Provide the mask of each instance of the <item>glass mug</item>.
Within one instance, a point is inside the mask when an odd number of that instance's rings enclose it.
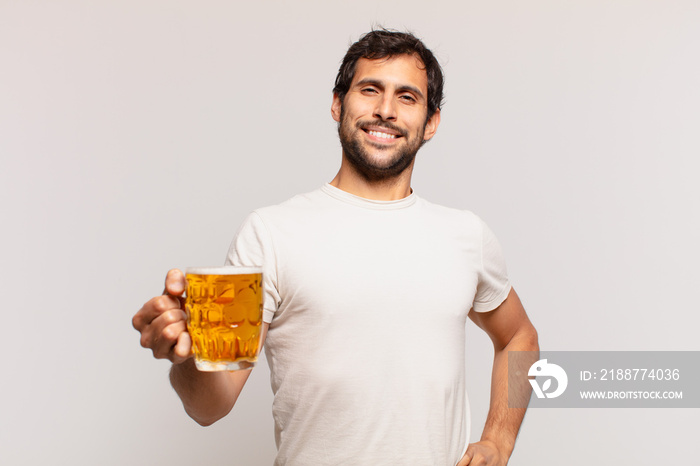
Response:
[[[202,371],[239,370],[252,368],[256,363],[261,347],[263,295],[262,267],[249,267],[225,266],[223,267],[191,267],[186,269],[187,288],[185,306],[187,317],[187,327],[191,338],[196,367]]]

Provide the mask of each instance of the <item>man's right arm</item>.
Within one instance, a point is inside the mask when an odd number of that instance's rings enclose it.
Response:
[[[226,372],[203,372],[196,369],[191,350],[191,341],[186,326],[186,314],[183,309],[184,301],[182,297],[186,284],[184,275],[178,270],[170,270],[167,275],[164,294],[147,301],[132,319],[133,326],[141,333],[141,345],[152,350],[154,358],[170,360],[173,364],[170,374],[171,383],[181,400],[188,415],[201,425],[209,425],[222,418],[230,412],[250,374],[250,370]],[[262,330],[262,344],[269,326],[265,323]]]
[[[188,415],[198,423],[204,426],[210,425],[227,415],[233,407],[252,370],[207,372],[203,372],[196,369],[193,358],[190,358],[179,364],[173,364],[170,373],[170,380],[173,387],[178,394]]]

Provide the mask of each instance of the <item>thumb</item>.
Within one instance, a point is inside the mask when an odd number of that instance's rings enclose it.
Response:
[[[186,286],[186,282],[184,274],[178,269],[171,269],[167,274],[165,284],[164,294],[168,294],[172,296],[180,296],[184,293]]]

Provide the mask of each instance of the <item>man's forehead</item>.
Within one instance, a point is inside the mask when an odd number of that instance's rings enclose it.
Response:
[[[357,61],[352,85],[362,80],[376,78],[377,80],[390,82],[394,84],[405,84],[417,87],[427,94],[428,80],[426,70],[421,59],[415,55],[402,54],[389,57],[375,59],[361,58]]]

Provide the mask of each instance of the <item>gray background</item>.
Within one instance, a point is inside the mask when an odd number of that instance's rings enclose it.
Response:
[[[201,429],[186,417],[167,381],[168,364],[142,349],[129,320],[144,301],[161,291],[165,272],[172,267],[220,264],[237,225],[250,210],[314,189],[334,176],[341,159],[335,124],[330,117],[331,88],[338,65],[348,45],[375,24],[410,29],[425,40],[445,66],[447,101],[438,135],[419,154],[413,186],[422,198],[479,213],[502,241],[513,282],[540,334],[543,350],[698,350],[696,285],[699,281],[698,156],[700,152],[700,3],[694,0],[622,1],[452,1],[259,2],[158,0],[144,1],[0,1],[0,196],[2,208],[3,371],[0,404],[0,463],[16,465],[38,465],[271,464],[274,450],[267,367],[256,369],[231,415],[211,428]],[[511,465],[689,464],[697,449],[698,409],[532,409],[526,419]],[[492,349],[487,336],[469,324],[469,392],[473,411],[473,440],[477,439],[486,415]]]

